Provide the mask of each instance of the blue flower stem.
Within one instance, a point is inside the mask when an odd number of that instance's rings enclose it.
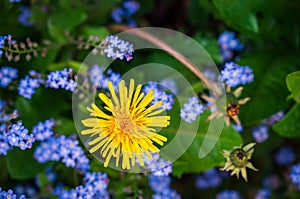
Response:
[[[134,175],[133,186],[133,195],[134,193],[133,197],[134,199],[138,199],[138,182],[137,175],[139,174],[135,173],[132,175]]]
[[[73,169],[73,177],[74,183],[74,187],[78,186],[78,178],[76,169]]]

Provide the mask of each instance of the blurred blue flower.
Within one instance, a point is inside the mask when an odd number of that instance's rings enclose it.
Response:
[[[295,159],[296,158],[295,153],[293,149],[287,146],[283,146],[285,147],[281,147],[276,153],[274,157],[277,164],[279,165],[283,165],[287,166],[291,164],[292,164]]]
[[[155,192],[160,193],[164,191],[164,190],[169,188],[171,184],[171,177],[169,176],[163,176],[149,175],[148,178],[150,188]]]
[[[232,127],[239,133],[241,133],[243,130],[243,126],[241,125],[236,124],[232,124]]]
[[[196,120],[197,116],[204,112],[205,108],[202,104],[199,103],[199,98],[195,96],[194,96],[190,98],[189,98],[187,103],[185,103],[183,109],[180,110],[180,117],[184,120],[189,123],[194,122],[192,121]]]
[[[279,187],[281,182],[280,183],[280,178],[276,175],[272,174],[274,175],[267,176],[263,181],[263,186],[268,189],[277,189]]]
[[[174,94],[176,95],[178,92],[178,88],[175,81],[173,79],[165,78],[167,79],[163,79],[160,83],[162,86],[168,89]]]
[[[204,174],[197,175],[196,180],[196,187],[199,189],[205,189],[217,187],[222,183],[223,179],[223,177],[222,172],[216,169],[211,169],[209,170],[202,173]]]
[[[0,87],[5,88],[15,79],[18,77],[18,70],[9,66],[3,66],[2,68],[1,66],[0,73]]]
[[[300,189],[300,164],[297,164],[292,167],[292,172],[290,174],[291,181],[296,184],[297,184],[299,189]]]
[[[140,3],[136,1],[132,0],[128,0],[123,2],[123,6],[126,11],[129,15],[131,15],[138,11],[140,8]]]
[[[162,192],[156,193],[153,195],[152,194],[152,199],[181,199],[181,197],[177,192],[177,191],[170,188],[166,188],[168,189],[164,189]]]
[[[21,13],[18,18],[19,23],[24,26],[28,27],[32,27],[34,24],[31,20],[32,13],[30,9],[26,6],[21,6],[20,9]]]
[[[14,111],[10,113],[6,113],[6,111],[5,111],[7,103],[3,100],[0,97],[0,122],[3,123],[7,122],[18,117],[19,115],[17,110],[16,109],[12,110]]]
[[[278,122],[279,121],[283,118],[285,114],[284,111],[280,111],[272,115],[268,118],[262,121],[262,123],[267,125],[271,126]]]
[[[216,199],[242,199],[242,197],[238,191],[234,190],[224,190],[222,191],[216,195]]]
[[[23,195],[31,199],[38,199],[38,192],[36,188],[32,186],[29,185],[25,186],[24,186],[20,184],[14,187],[14,192],[18,195]]]
[[[267,189],[262,189],[258,191],[255,197],[255,199],[269,199],[271,194],[271,191]]]
[[[114,22],[119,23],[121,23],[123,19],[123,17],[125,13],[123,9],[121,8],[114,8],[112,11],[111,16],[114,21]]]
[[[136,22],[133,18],[132,16],[140,9],[140,3],[136,1],[132,0],[127,0],[123,2],[122,7],[118,7],[113,9],[111,13],[111,18],[112,18],[114,22],[119,24],[124,23],[132,27],[137,27],[137,23]]]
[[[232,59],[234,55],[234,51],[241,51],[243,48],[243,46],[239,40],[234,37],[236,36],[234,32],[226,31],[221,34],[220,34],[218,39],[218,43],[220,50],[222,58],[224,62],[232,60]]]
[[[111,69],[108,69],[105,73],[104,70],[105,70],[104,66],[93,65],[90,69],[89,72],[90,81],[92,82],[93,86],[97,87],[99,89],[108,89],[108,82],[111,81],[115,89],[118,90],[119,83],[122,79],[120,74],[118,73],[113,72]]]
[[[261,143],[268,139],[269,135],[269,130],[268,126],[262,124],[260,125],[259,126],[254,128],[253,130],[252,128],[252,135],[256,142]]]

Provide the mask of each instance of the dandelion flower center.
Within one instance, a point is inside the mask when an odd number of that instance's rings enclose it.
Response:
[[[117,95],[111,82],[108,83],[111,99],[101,92],[98,97],[104,102],[105,106],[103,107],[106,111],[105,113],[93,103],[92,108],[88,107],[87,109],[93,117],[88,119],[82,120],[83,125],[90,128],[82,131],[82,135],[90,135],[91,141],[87,144],[91,146],[89,151],[92,153],[98,153],[104,160],[105,158],[104,165],[106,167],[113,157],[118,168],[119,162],[122,162],[122,169],[129,169],[135,165],[136,159],[142,167],[144,164],[143,158],[146,154],[151,161],[152,157],[151,153],[156,153],[160,151],[154,143],[162,146],[167,140],[167,138],[156,133],[155,127],[165,127],[169,125],[170,117],[157,115],[165,111],[160,108],[162,102],[160,101],[152,105],[149,103],[154,99],[153,90],[150,90],[146,95],[141,91],[142,85],[138,85],[135,91],[134,88],[134,80],[131,80],[128,89],[125,85],[125,81],[120,81],[119,86],[118,95]]]
[[[247,163],[247,157],[246,153],[242,150],[240,149],[236,149],[232,151],[230,155],[230,158],[233,164],[238,167],[242,167],[246,165]]]
[[[119,131],[122,131],[127,134],[132,134],[131,132],[135,130],[136,125],[132,120],[129,114],[125,112],[121,112],[115,111],[117,112],[113,112],[113,115],[116,123],[116,127],[117,127]]]

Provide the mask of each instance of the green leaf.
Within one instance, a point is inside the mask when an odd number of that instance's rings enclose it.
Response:
[[[225,159],[221,153],[222,150],[227,149],[231,149],[236,146],[242,145],[242,139],[239,133],[238,133],[232,128],[228,128],[224,126],[221,135],[218,135],[214,133],[211,133],[207,136],[206,136],[209,124],[206,120],[210,113],[206,112],[203,114],[201,114],[199,126],[199,129],[192,143],[188,149],[184,153],[180,158],[173,163],[173,174],[180,177],[184,173],[201,172],[217,166],[221,166]],[[203,158],[199,158],[199,152],[202,145],[205,139],[209,142],[216,143],[210,152]],[[176,133],[177,129],[173,129],[172,134]],[[189,136],[189,132],[185,132],[187,134],[183,136]],[[180,143],[177,147],[180,148]]]
[[[62,117],[56,117],[55,120],[56,124],[54,128],[54,131],[60,134],[67,135],[71,135],[77,132],[76,128],[75,127],[74,120],[72,119],[70,119]]]
[[[279,134],[281,136],[289,138],[298,137],[300,136],[300,105],[298,104],[297,104],[293,106],[293,107],[286,115],[282,120],[273,126],[273,130]]]
[[[222,18],[223,19],[230,25],[239,29],[246,30],[254,33],[258,33],[259,31],[257,19],[255,14],[253,10],[253,3],[254,2],[250,1],[230,0],[213,0],[213,2],[220,14]]]
[[[298,72],[294,72],[288,75],[287,75],[286,79],[286,83],[288,88],[291,93],[291,97],[293,97],[296,102],[299,103],[300,103],[300,71],[296,71]]]
[[[22,120],[26,128],[30,129],[40,121],[50,118],[54,118],[61,113],[66,113],[67,110],[71,110],[71,103],[68,104],[66,100],[67,94],[70,94],[69,97],[71,98],[71,93],[68,93],[68,91],[42,88],[40,87],[32,97],[33,98],[29,100],[24,98],[20,96],[16,99],[16,108],[20,115],[18,119]],[[71,116],[71,111],[70,114]]]
[[[288,90],[286,89],[285,80],[286,75],[295,70],[295,66],[288,62],[294,62],[293,60],[285,59],[274,59],[278,53],[270,51],[267,52],[263,51],[265,52],[256,53],[249,56],[243,58],[239,64],[242,65],[246,65],[250,66],[253,70],[255,76],[253,82],[245,86],[241,97],[249,97],[252,99],[246,104],[241,107],[240,114],[240,118],[243,124],[252,124],[256,123],[281,110],[287,108],[290,103],[285,99],[288,94]]]
[[[33,150],[29,150],[29,149],[22,151],[19,149],[15,148],[7,154],[6,159],[7,157],[7,166],[9,174],[11,178],[20,180],[32,178],[41,172],[45,169],[47,165],[43,165],[38,163],[33,157]]]
[[[65,9],[64,9],[59,12],[54,13],[49,19],[48,21],[48,25],[49,31],[51,36],[58,41],[64,41],[65,39],[65,31],[70,31],[76,27],[78,25],[87,19],[87,14],[83,11],[79,10]]]
[[[87,70],[88,68],[88,66],[84,63],[72,60],[69,60],[69,61],[54,63],[50,64],[48,69],[51,71],[60,70],[62,70],[67,67],[73,68],[76,71],[78,71],[80,67],[82,71],[83,70]]]
[[[95,36],[99,36],[100,38],[104,38],[109,35],[109,34],[108,30],[104,27],[90,26],[85,26],[82,31],[85,36],[87,37],[92,35]]]

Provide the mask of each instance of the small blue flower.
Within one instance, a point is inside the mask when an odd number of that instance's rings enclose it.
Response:
[[[12,147],[9,143],[9,141],[7,137],[7,133],[6,128],[7,130],[7,125],[5,124],[0,124],[0,155],[6,155],[8,151],[9,151],[13,148]]]
[[[59,71],[55,71],[51,72],[47,75],[46,86],[52,88],[56,89],[61,88],[73,92],[76,87],[77,87],[77,83],[72,79],[73,73],[73,69],[71,68],[66,68],[64,69]]]
[[[299,189],[300,189],[300,164],[297,164],[292,167],[292,171],[290,175],[291,181],[296,184],[297,184]]]
[[[4,88],[8,87],[8,86],[12,81],[18,77],[18,70],[9,66],[3,66],[2,68],[1,66],[0,73],[0,87]]]
[[[233,87],[239,86],[240,85],[244,85],[252,82],[254,78],[254,76],[253,72],[251,68],[247,66],[240,66],[232,62],[228,62],[230,63],[225,63],[225,67],[224,68],[221,72],[220,76],[220,80],[225,82],[228,86]]]
[[[242,199],[242,197],[238,191],[234,190],[223,190],[223,191],[219,193],[216,195],[216,199]]]
[[[132,59],[132,53],[134,52],[133,45],[123,40],[119,39],[119,37],[117,36],[107,36],[103,41],[107,46],[104,50],[104,54],[109,58],[115,59],[119,59],[121,60],[125,59],[128,61]]]
[[[19,95],[23,96],[24,98],[31,99],[32,95],[35,93],[36,87],[37,89],[40,85],[40,80],[35,78],[32,78],[28,75],[24,77],[26,78],[20,80],[20,85],[19,83],[18,91]]]
[[[0,59],[2,57],[3,53],[3,48],[6,41],[10,41],[12,37],[10,36],[12,35],[3,35],[5,36],[0,36]],[[0,79],[2,79],[1,77]]]
[[[278,165],[283,165],[287,166],[291,164],[292,164],[296,157],[295,158],[295,153],[292,148],[286,146],[281,148],[280,149],[275,155],[275,161],[276,161]]]
[[[79,147],[79,142],[73,137],[60,136],[58,137],[50,137],[43,142],[36,148],[34,153],[34,157],[38,162],[43,163],[47,162],[48,161],[60,161],[60,160],[68,167],[76,168],[77,169],[81,171],[86,171],[90,169],[89,162],[89,160],[84,153],[84,152],[80,146]]]
[[[43,122],[39,122],[38,124],[34,126],[32,130],[32,134],[34,135],[36,140],[42,141],[47,139],[51,137],[54,133],[52,129],[54,125],[54,120],[52,119],[48,119]]]
[[[13,193],[14,192],[10,189],[7,191],[2,191],[2,189],[0,186],[0,198],[3,199],[1,198],[6,199],[25,199],[27,198],[23,195],[20,195],[18,198],[17,195]]]
[[[13,124],[7,133],[7,137],[8,141],[11,146],[19,147],[22,150],[24,150],[28,148],[30,149],[31,148],[33,143],[35,140],[32,134],[29,135],[28,133],[28,129],[26,129],[23,125],[21,121],[20,121],[16,123],[18,124]]]
[[[22,0],[9,0],[10,3],[18,3]]]
[[[268,139],[269,135],[269,130],[268,126],[262,124],[262,125],[259,126],[253,129],[252,130],[252,135],[256,142],[261,143]]]
[[[160,85],[159,83],[150,81],[142,90],[145,93],[149,93],[151,89],[152,90],[154,91],[153,94],[154,97],[150,104],[152,105],[158,103],[156,102],[162,101],[162,103],[161,108],[165,110],[171,110],[173,106],[174,103],[173,94],[169,94],[164,91],[165,88]]]
[[[262,189],[258,191],[255,197],[255,199],[269,199],[271,194],[271,191],[267,189]]]
[[[53,190],[53,194],[59,196],[60,199],[81,198],[90,199],[97,198],[106,199],[110,199],[108,191],[107,193],[108,180],[109,182],[107,175],[103,173],[99,172],[86,172],[83,179],[83,184],[76,187],[76,188],[69,191],[63,190],[63,185],[61,184],[57,185]]]
[[[189,98],[187,103],[185,103],[183,109],[180,110],[180,117],[187,122],[190,123],[196,120],[197,116],[204,112],[205,108],[202,104],[199,103],[199,98],[195,96],[190,98]]]
[[[97,87],[99,89],[108,89],[108,82],[111,81],[112,83],[114,88],[117,89],[120,81],[122,80],[121,75],[118,73],[113,72],[111,69],[108,69],[107,72],[104,72],[104,66],[93,65],[90,69],[89,72],[90,81],[92,82],[93,86]]]
[[[21,13],[18,18],[19,23],[24,26],[28,27],[32,27],[34,24],[31,20],[32,13],[30,9],[26,6],[21,6],[20,9]]]
[[[153,153],[152,155],[152,159],[150,160],[146,155],[144,159],[145,164],[150,171],[154,173],[151,173],[156,176],[167,176],[171,174],[172,172],[172,162],[168,161],[166,161],[160,157],[159,153]]]

